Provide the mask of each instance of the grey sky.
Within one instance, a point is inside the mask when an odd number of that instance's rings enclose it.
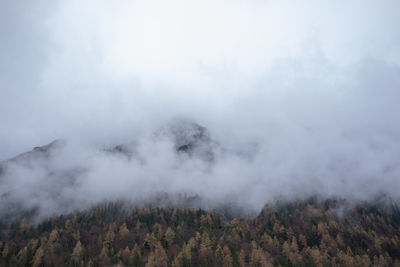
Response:
[[[165,190],[173,192],[198,189],[209,197],[226,197],[247,187],[253,198],[245,200],[258,206],[273,195],[263,196],[263,191],[273,194],[279,188],[291,186],[284,194],[300,194],[306,188],[322,188],[328,194],[350,194],[372,195],[382,192],[398,198],[399,185],[400,125],[398,117],[400,94],[400,29],[397,25],[400,3],[394,0],[312,1],[204,1],[92,1],[1,1],[0,6],[0,161],[58,138],[68,139],[68,148],[59,161],[73,161],[77,154],[88,155],[91,172],[82,182],[77,194],[95,196],[97,191],[109,190],[109,196],[124,195],[125,178],[134,177],[133,186],[138,186],[139,182],[151,189],[153,185],[141,179],[160,184],[161,173],[168,174]],[[151,144],[151,134],[177,116],[192,119],[207,127],[216,141],[228,151],[245,151],[257,147],[254,158],[250,162],[231,156],[222,156],[210,175],[204,174],[199,163],[188,163],[178,171],[172,167],[177,162],[161,143]],[[140,147],[149,165],[140,167],[96,155],[95,149],[136,141],[144,140]],[[204,183],[196,184],[183,179],[187,176],[199,178]],[[107,178],[116,168],[119,174],[112,184]],[[32,172],[32,177],[41,177],[39,167]],[[151,149],[160,150],[156,158],[152,159]]]

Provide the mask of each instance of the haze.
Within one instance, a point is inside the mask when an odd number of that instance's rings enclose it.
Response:
[[[66,145],[56,149],[49,161],[33,158],[28,165],[11,164],[1,179],[0,192],[4,198],[28,207],[39,206],[45,214],[60,212],[110,199],[126,198],[141,199],[158,192],[197,194],[212,203],[234,202],[257,209],[276,197],[293,198],[313,195],[336,196],[359,200],[369,199],[382,194],[398,200],[400,189],[400,122],[400,29],[398,25],[399,1],[310,1],[179,1],[1,1],[0,9],[0,160],[4,161],[33,148],[62,138]],[[213,143],[214,163],[209,163],[200,157],[180,156],[175,152],[173,137],[157,133],[177,121],[194,122],[207,128]],[[140,160],[107,154],[103,151],[121,144],[134,146]],[[76,170],[74,184],[65,183],[65,171]]]

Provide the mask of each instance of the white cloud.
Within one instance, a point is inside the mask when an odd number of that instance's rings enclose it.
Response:
[[[68,151],[55,158],[51,168],[66,169],[81,164],[92,171],[80,180],[81,187],[72,191],[65,190],[60,196],[100,199],[103,193],[108,197],[128,194],[130,186],[148,194],[157,186],[171,192],[199,192],[211,199],[221,199],[246,191],[239,199],[257,206],[277,195],[307,194],[319,190],[329,195],[357,196],[361,198],[381,192],[398,198],[399,127],[397,121],[400,78],[400,31],[397,25],[398,1],[307,1],[303,2],[283,1],[175,1],[96,1],[40,2],[27,6],[17,2],[1,4],[0,83],[0,158],[5,159],[40,144],[62,137],[70,141]],[[166,143],[148,141],[150,134],[176,116],[192,118],[210,129],[214,137],[226,149],[246,154],[256,146],[258,153],[250,161],[234,156],[222,156],[210,172],[204,173],[202,163],[190,161],[177,168],[177,161]],[[93,149],[140,140],[143,157],[147,160],[147,165],[143,166],[96,154]],[[41,166],[29,175],[19,169],[16,177],[30,176],[29,184],[44,179]],[[15,179],[16,188],[27,181]],[[48,200],[45,193],[38,203]]]

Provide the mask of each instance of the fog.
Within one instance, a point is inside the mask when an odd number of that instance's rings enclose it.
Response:
[[[5,212],[16,207],[31,208],[37,207],[42,215],[66,212],[109,200],[126,199],[138,202],[146,201],[159,194],[199,196],[202,200],[200,206],[210,208],[231,203],[250,210],[260,210],[265,203],[278,199],[294,199],[318,195],[324,197],[340,197],[355,201],[370,200],[382,194],[398,200],[400,189],[400,124],[398,119],[400,94],[400,29],[398,25],[399,1],[304,1],[298,4],[291,1],[221,1],[174,1],[38,1],[27,3],[23,1],[0,2],[0,180],[0,211]],[[55,141],[52,145],[15,158],[19,154]]]

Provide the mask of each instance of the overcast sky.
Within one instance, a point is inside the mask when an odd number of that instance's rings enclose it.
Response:
[[[138,136],[145,136],[175,117],[190,118],[207,127],[216,140],[229,148],[250,143],[259,144],[259,155],[251,165],[241,166],[242,175],[264,180],[262,173],[272,179],[283,176],[290,181],[322,182],[334,191],[341,190],[340,179],[354,179],[354,185],[364,184],[363,192],[382,191],[395,195],[399,188],[400,132],[400,28],[398,24],[400,2],[396,0],[280,1],[263,0],[143,1],[0,1],[0,161],[61,137],[87,147],[101,147],[132,141]],[[227,173],[230,166],[237,166],[236,162],[225,162],[220,169],[220,177],[227,177],[236,173]]]
[[[304,1],[296,3],[292,1],[173,1],[33,1],[1,1],[0,6],[0,128],[0,158],[4,159],[37,145],[59,137],[106,138],[128,128],[146,123],[158,123],[171,116],[185,114],[211,124],[248,124],[252,131],[263,121],[268,120],[278,124],[290,119],[296,125],[304,123],[323,123],[323,116],[333,116],[339,120],[354,117],[353,123],[379,124],[380,131],[398,130],[395,122],[396,104],[399,94],[400,30],[397,26],[400,4],[396,1]]]

